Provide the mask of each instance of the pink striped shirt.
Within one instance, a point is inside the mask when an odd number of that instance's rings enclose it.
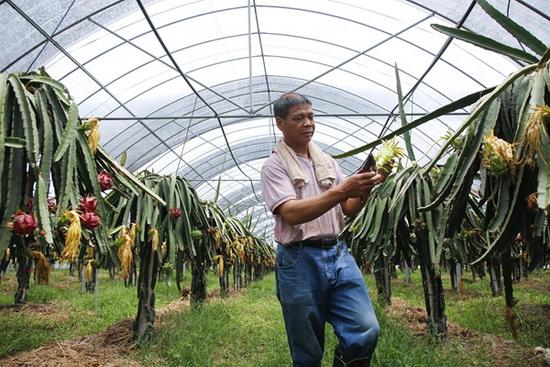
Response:
[[[302,187],[298,188],[294,186],[277,153],[273,152],[263,165],[261,173],[261,181],[262,195],[272,214],[283,203],[290,200],[307,198],[317,196],[327,190],[320,187],[315,177],[313,163],[307,158],[298,156],[302,168],[305,174],[310,177],[310,181]],[[339,234],[344,225],[343,213],[340,204],[336,206],[312,221],[296,225],[291,225],[285,222],[280,215],[274,214],[275,222],[274,236],[276,241],[283,244],[287,244],[313,237],[328,236],[335,236]],[[337,176],[333,186],[342,182],[344,178],[340,168],[334,159],[331,159]]]

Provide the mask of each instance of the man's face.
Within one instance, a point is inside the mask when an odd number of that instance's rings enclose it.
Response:
[[[311,106],[304,104],[291,107],[286,117],[287,118],[276,118],[277,125],[283,134],[286,143],[293,148],[303,148],[307,146],[311,140],[315,129],[314,116]]]

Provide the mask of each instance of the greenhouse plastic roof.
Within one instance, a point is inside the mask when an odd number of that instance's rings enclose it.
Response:
[[[341,153],[368,143],[400,126],[400,120],[395,118],[397,99],[394,65],[398,65],[403,92],[412,91],[404,107],[409,121],[465,95],[497,84],[522,65],[518,62],[443,35],[430,27],[433,23],[468,29],[517,48],[522,46],[472,1],[448,1],[270,0],[120,1],[104,0],[0,0],[0,67],[3,72],[25,71],[45,66],[48,73],[65,84],[78,104],[81,117],[99,116],[101,120],[101,143],[114,158],[127,151],[127,166],[131,171],[151,170],[161,174],[177,173],[193,183],[202,199],[213,199],[218,180],[221,184],[219,203],[233,215],[253,214],[257,232],[269,235],[273,221],[263,203],[259,181],[261,164],[268,157],[280,135],[274,123],[270,103],[282,93],[296,90],[312,99],[317,123],[315,139],[328,154]],[[550,45],[550,0],[489,0],[492,5],[528,30],[546,45]],[[463,110],[423,125],[411,134],[418,161],[425,162],[434,153],[446,131],[458,127],[468,110]],[[351,174],[365,157],[364,153],[339,161],[345,174]]]

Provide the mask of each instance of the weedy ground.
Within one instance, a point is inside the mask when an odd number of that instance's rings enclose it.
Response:
[[[5,358],[15,355],[20,358],[40,358],[39,353],[57,353],[78,354],[80,350],[74,346],[89,343],[94,345],[95,353],[102,353],[101,348],[110,348],[119,343],[115,362],[135,366],[250,366],[290,366],[288,347],[280,308],[274,292],[274,275],[270,274],[241,293],[233,293],[227,298],[212,297],[204,306],[198,308],[182,307],[178,302],[179,294],[175,285],[169,287],[161,280],[157,286],[157,307],[164,316],[156,324],[155,338],[151,344],[137,347],[129,342],[131,338],[130,325],[137,309],[136,288],[125,288],[122,281],[101,274],[98,294],[83,294],[78,279],[68,276],[66,271],[55,271],[48,286],[31,285],[28,305],[18,310],[12,307],[15,279],[9,275],[0,285],[0,356]],[[411,284],[405,284],[401,275],[392,280],[393,305],[384,307],[375,304],[382,330],[372,366],[449,366],[542,366],[542,360],[533,352],[536,346],[550,347],[550,271],[532,273],[528,278],[514,284],[514,295],[518,302],[515,308],[518,314],[519,338],[513,341],[504,317],[504,297],[492,297],[487,279],[472,281],[466,273],[463,290],[451,291],[449,278],[444,276],[445,295],[450,337],[440,342],[427,334],[420,274],[414,272]],[[327,325],[325,355],[323,366],[330,366],[336,339]],[[218,284],[214,274],[208,277],[209,291],[215,294]],[[372,299],[376,301],[375,287],[372,275],[366,275]],[[93,333],[99,337],[76,338]],[[60,342],[69,339],[74,342]],[[31,351],[22,354],[18,351]]]

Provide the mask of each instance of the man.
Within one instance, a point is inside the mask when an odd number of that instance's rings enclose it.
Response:
[[[278,244],[276,265],[277,295],[281,304],[290,349],[294,366],[320,366],[324,348],[324,327],[326,321],[332,325],[339,342],[335,354],[333,366],[369,366],[379,332],[379,326],[362,275],[344,243],[336,239],[344,224],[343,215],[354,216],[360,211],[373,186],[384,180],[384,176],[372,171],[355,174],[344,180],[342,173],[336,161],[324,153],[311,141],[315,128],[314,116],[311,103],[306,97],[297,93],[286,93],[275,101],[273,106],[277,125],[283,135],[271,156],[266,160],[261,173],[262,196],[275,217],[275,240]]]

